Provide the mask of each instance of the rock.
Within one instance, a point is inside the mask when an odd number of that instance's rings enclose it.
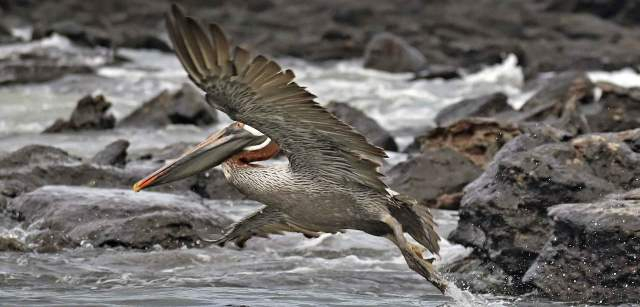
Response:
[[[640,128],[640,88],[625,88],[608,83],[601,82],[596,84],[598,89],[601,90],[601,97],[588,112],[586,110],[582,112],[590,130],[596,132],[613,132],[626,130]]]
[[[468,290],[474,293],[487,293],[491,294],[500,293],[509,293],[515,295],[520,294],[516,291],[511,291],[519,284],[513,282],[511,277],[502,270],[501,268],[490,261],[473,253],[469,256],[461,259],[447,265],[441,269],[449,278],[447,280],[452,280],[459,288]]]
[[[588,13],[606,19],[610,19],[623,24],[636,24],[640,23],[638,20],[637,15],[640,9],[640,5],[637,1],[629,0],[604,1],[582,0],[573,0],[569,1],[553,0],[548,2],[546,10],[557,12],[565,12]]]
[[[158,245],[164,248],[178,248],[184,246],[203,246],[202,239],[219,234],[231,221],[217,212],[203,205],[196,199],[173,195],[144,192],[137,194],[131,191],[125,190],[61,186],[46,186],[13,199],[8,207],[23,220],[23,227],[40,231],[27,241],[38,241],[42,236],[61,240],[48,243],[62,247],[72,248],[90,244],[95,247],[112,247],[117,246],[146,249]]]
[[[490,95],[478,97],[479,98],[466,99],[450,105],[442,109],[436,116],[434,120],[438,126],[448,126],[460,120],[470,117],[494,117],[499,114],[507,112],[513,112],[515,111],[508,102],[508,97],[502,93],[495,93]]]
[[[604,200],[588,203],[564,204],[552,207],[547,211],[552,221],[552,232],[551,237],[542,250],[539,256],[525,275],[524,280],[532,283],[548,296],[555,300],[589,302],[600,304],[640,303],[640,218],[640,190],[637,189],[624,194],[611,196]]]
[[[330,102],[326,107],[328,111],[347,124],[351,126],[365,137],[369,142],[386,150],[397,151],[398,147],[392,136],[373,119],[369,117],[363,112],[345,103],[337,102]]]
[[[13,252],[24,252],[29,250],[29,248],[22,242],[16,238],[12,237],[0,236],[0,252],[12,251]]]
[[[83,163],[81,159],[68,154],[64,151],[53,147],[37,145],[31,145],[20,149],[0,159],[0,194],[10,197],[15,197],[45,185],[62,185],[128,189],[136,182],[165,164],[163,160],[141,161],[131,161],[123,168],[87,163]],[[197,193],[204,197],[215,199],[247,199],[244,195],[239,192],[225,180],[222,171],[215,168],[205,173],[169,184],[150,188],[149,191],[153,191],[186,195]]]
[[[110,165],[119,167],[123,167],[126,163],[127,153],[127,149],[129,146],[129,141],[121,139],[113,142],[108,145],[102,150],[95,155],[91,160],[91,162],[96,164],[103,165]]]
[[[457,67],[445,65],[429,65],[428,67],[419,71],[415,73],[413,80],[426,79],[424,80],[439,79],[448,80],[461,78],[462,76],[459,69]]]
[[[523,105],[521,112],[517,117],[518,121],[544,122],[575,134],[595,132],[613,132],[639,128],[640,124],[638,117],[640,113],[640,88],[625,88],[604,82],[593,84],[583,72],[567,72],[550,79],[542,89]],[[597,91],[598,95],[594,95]]]
[[[76,131],[85,130],[99,130],[112,129],[115,125],[115,116],[108,111],[112,104],[105,99],[101,94],[94,97],[87,95],[79,100],[68,121],[65,121],[61,119],[56,120],[52,125],[44,130],[43,133],[55,133]]]
[[[419,148],[420,152],[442,148],[450,148],[459,153],[465,156],[483,169],[487,163],[492,160],[496,152],[506,143],[522,133],[522,126],[512,123],[504,122],[486,118],[467,118],[445,127],[440,127],[428,130],[424,135],[416,137],[413,144],[409,147],[414,149]]]
[[[525,103],[520,110],[521,114],[517,120],[521,121],[544,122],[576,134],[590,132],[588,125],[580,113],[585,105],[593,102],[593,94],[594,86],[586,74],[581,71],[571,71],[562,73],[547,80],[541,81],[542,85],[536,94],[528,100]]]
[[[477,179],[465,187],[460,209],[460,219],[457,229],[450,235],[450,240],[474,248],[476,252],[493,262],[516,280],[520,280],[539,254],[552,232],[551,220],[547,217],[547,209],[554,205],[572,202],[590,202],[610,193],[619,192],[640,187],[640,170],[635,166],[640,160],[635,143],[640,140],[640,130],[630,130],[625,132],[586,135],[565,141],[559,140],[557,136],[541,133],[521,135],[502,147],[484,173]]]
[[[164,91],[157,96],[146,102],[140,107],[124,118],[118,125],[125,127],[160,127],[172,124],[191,124],[201,126],[205,126],[217,122],[217,116],[214,110],[206,103],[202,94],[191,85],[185,83],[180,90],[173,93]]]
[[[394,190],[404,194],[410,195],[425,204],[431,207],[436,207],[439,198],[443,196],[461,192],[466,185],[478,177],[482,173],[482,169],[476,165],[465,156],[448,148],[430,150],[425,152],[406,161],[399,163],[386,173],[389,182],[389,186]],[[457,204],[449,204],[449,206],[455,208]]]
[[[391,72],[414,72],[419,70],[426,64],[426,60],[420,51],[410,45],[403,39],[393,34],[384,32],[375,35],[367,45],[365,49],[364,60],[364,67]]]

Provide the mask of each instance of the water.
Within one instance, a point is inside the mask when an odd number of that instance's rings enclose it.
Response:
[[[293,234],[249,241],[245,249],[213,247],[171,250],[156,249],[149,251],[85,247],[56,253],[0,253],[0,304],[9,305],[108,306],[112,305],[151,306],[189,305],[194,306],[367,306],[544,306],[561,304],[526,298],[479,296],[452,287],[445,297],[408,268],[396,248],[386,240],[355,231],[325,236],[305,240],[301,235]],[[188,79],[174,56],[153,51],[122,50],[122,54],[133,61],[122,65],[101,68],[95,76],[71,76],[43,84],[0,87],[0,153],[15,150],[25,145],[37,143],[57,146],[82,157],[89,157],[113,140],[126,137],[131,143],[130,152],[148,150],[181,141],[196,142],[230,120],[223,116],[220,124],[210,127],[172,126],[155,130],[136,129],[42,135],[38,133],[59,117],[67,117],[78,99],[84,95],[102,93],[113,103],[113,111],[119,119],[163,89],[175,90]],[[347,102],[363,110],[395,135],[401,145],[409,144],[414,134],[430,124],[438,110],[458,100],[501,91],[507,94],[515,106],[521,105],[532,93],[522,92],[523,74],[512,55],[502,63],[458,80],[409,81],[410,74],[393,74],[363,69],[359,61],[342,61],[317,65],[294,59],[282,59],[281,64],[296,71],[299,82],[319,97],[321,104],[334,100]],[[237,219],[257,208],[255,203],[210,201],[209,205],[224,209],[230,217]],[[442,258],[435,263],[439,266],[467,255],[472,250],[442,240]],[[622,71],[615,74],[593,72],[592,78],[616,80],[629,86],[640,82],[636,73]],[[457,213],[435,211],[443,238],[457,225]],[[23,240],[28,231],[4,219],[0,225],[0,236]],[[70,49],[76,48],[63,38],[57,37],[47,43]],[[402,161],[407,156],[391,153],[391,163]]]

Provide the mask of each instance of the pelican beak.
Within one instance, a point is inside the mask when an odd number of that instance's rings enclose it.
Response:
[[[260,144],[268,138],[263,135],[257,136],[243,129],[232,126],[227,127],[216,133],[211,135],[205,140],[176,159],[134,184],[132,189],[136,192],[146,188],[176,181],[207,170],[212,168],[220,164],[235,154],[240,152],[246,147]]]

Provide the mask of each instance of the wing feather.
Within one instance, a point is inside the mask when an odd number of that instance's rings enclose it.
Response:
[[[179,8],[174,5],[168,18],[167,25],[171,39],[179,59],[194,82],[207,93],[206,97],[209,104],[227,114],[233,119],[252,126],[264,133],[279,144],[288,157],[292,171],[296,174],[324,181],[328,184],[360,184],[386,193],[386,188],[377,171],[385,154],[383,150],[368,143],[364,137],[339,120],[314,101],[315,96],[293,81],[296,75],[290,70],[283,70],[277,63],[259,55],[252,59],[247,51],[239,47],[233,47],[233,59],[230,58],[230,44],[220,27],[214,24],[209,25],[209,36],[206,35],[199,24],[186,18]],[[217,65],[211,65],[214,57]]]

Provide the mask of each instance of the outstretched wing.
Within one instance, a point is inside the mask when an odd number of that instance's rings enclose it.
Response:
[[[236,46],[231,52],[228,40],[217,25],[209,24],[207,32],[196,20],[185,16],[177,6],[173,5],[167,20],[167,28],[176,53],[192,81],[205,91],[207,100],[213,107],[227,114],[231,118],[254,127],[267,135],[278,144],[288,157],[293,173],[307,175],[314,179],[337,184],[358,183],[385,193],[386,186],[381,180],[377,169],[386,156],[383,150],[368,143],[364,137],[339,120],[314,101],[315,96],[293,82],[294,76],[292,70],[282,70],[278,64],[260,55],[254,58],[245,50]]]

